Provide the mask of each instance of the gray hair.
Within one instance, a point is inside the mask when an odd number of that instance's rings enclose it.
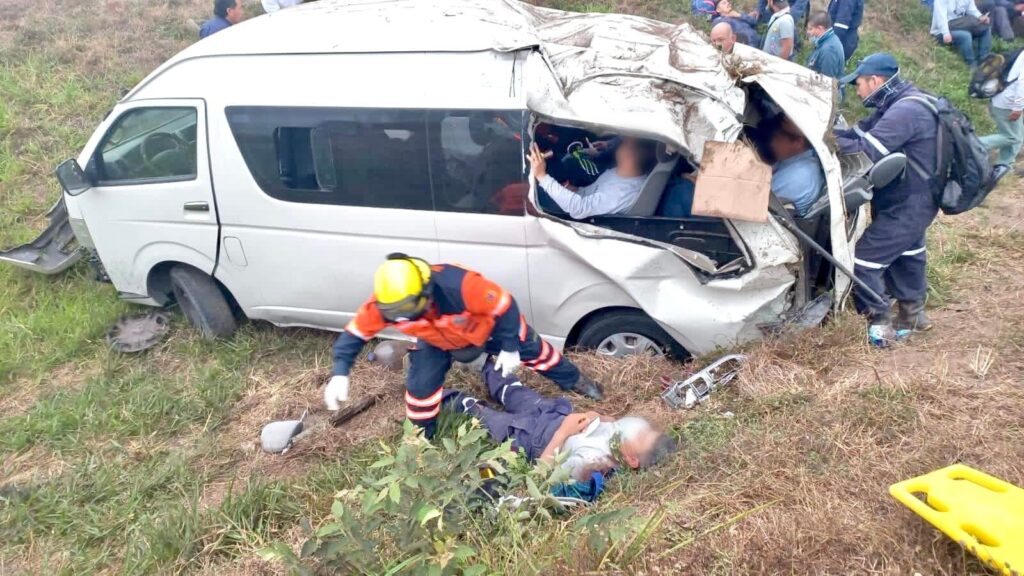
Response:
[[[652,449],[639,460],[639,468],[648,468],[666,460],[678,451],[679,447],[678,442],[670,436],[666,434],[660,434]]]

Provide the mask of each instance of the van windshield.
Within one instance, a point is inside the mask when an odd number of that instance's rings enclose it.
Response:
[[[157,109],[147,109],[147,114],[134,114],[128,115],[117,125],[101,151],[107,152],[116,148],[127,142],[137,139],[186,118],[191,119],[195,113],[193,109],[175,108]]]

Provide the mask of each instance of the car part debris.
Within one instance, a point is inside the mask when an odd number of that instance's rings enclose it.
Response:
[[[111,349],[124,353],[135,353],[151,348],[165,338],[169,330],[170,318],[169,314],[163,311],[155,310],[143,314],[131,316],[123,316],[106,332],[106,340]]]
[[[732,381],[739,373],[741,367],[747,361],[747,356],[736,354],[725,356],[684,380],[670,383],[662,397],[671,407],[676,409],[683,408],[690,409],[704,402],[712,392]]]
[[[264,426],[261,432],[261,443],[262,449],[266,452],[276,454],[285,452],[290,448],[295,437],[303,431],[304,427],[304,422],[308,414],[308,410],[303,412],[299,420],[292,420],[272,422]]]
[[[76,263],[83,255],[83,249],[78,245],[68,217],[67,209],[62,197],[50,210],[47,215],[49,223],[44,232],[31,242],[6,250],[0,250],[0,260],[28,270],[48,275],[57,274],[66,270]]]
[[[330,419],[330,424],[335,427],[339,427],[350,420],[357,415],[365,411],[375,404],[379,400],[379,396],[368,396],[345,407],[335,413]]]

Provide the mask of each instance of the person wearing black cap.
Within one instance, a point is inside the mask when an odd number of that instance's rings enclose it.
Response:
[[[925,233],[939,211],[930,184],[915,170],[908,170],[904,177],[875,192],[871,205],[872,222],[856,245],[854,274],[887,301],[880,303],[856,287],[854,293],[857,310],[869,317],[868,339],[871,344],[884,347],[915,332],[929,329],[931,325],[925,314],[924,308],[927,291]],[[873,161],[900,151],[929,174],[937,172],[938,122],[930,109],[915,98],[924,98],[925,93],[900,77],[898,61],[890,54],[877,53],[864,58],[853,72],[840,80],[841,85],[855,84],[857,93],[866,107],[875,109],[874,113],[852,130],[836,130],[837,144],[842,154],[863,152]],[[893,322],[889,297],[898,300],[898,318]]]

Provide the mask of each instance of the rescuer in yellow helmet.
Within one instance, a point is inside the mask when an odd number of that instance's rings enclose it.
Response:
[[[407,418],[424,429],[428,437],[432,436],[441,403],[445,376],[453,360],[469,362],[483,354],[495,355],[495,368],[507,377],[522,364],[545,376],[561,387],[600,400],[603,392],[597,383],[581,374],[577,367],[531,328],[520,313],[514,298],[508,291],[476,272],[452,264],[430,265],[424,260],[402,254],[391,254],[374,274],[374,295],[359,308],[356,316],[339,336],[333,348],[334,366],[333,375],[325,390],[325,401],[329,409],[336,410],[348,398],[349,374],[352,365],[365,343],[385,328],[392,327],[418,340],[411,354],[406,387]]]

